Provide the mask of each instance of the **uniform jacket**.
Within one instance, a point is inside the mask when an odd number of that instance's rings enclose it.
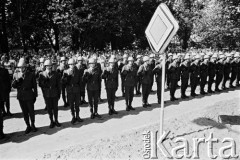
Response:
[[[171,79],[179,79],[177,67],[178,67],[176,62],[172,62],[169,66],[168,70],[171,77]]]
[[[206,78],[208,75],[208,64],[207,64],[203,62],[202,64],[201,62],[200,69],[200,77],[202,78]]]
[[[38,95],[37,89],[37,85],[36,81],[35,74],[32,73],[28,71],[26,71],[26,72],[22,74],[21,72],[16,72],[14,73],[12,86],[13,88],[17,88],[17,99],[25,101],[30,100],[31,100],[35,99]]]
[[[62,79],[63,86],[64,84],[66,87],[67,94],[68,93],[80,93],[80,89],[81,79],[79,70],[75,67],[74,67],[72,72],[70,68],[64,71]]]
[[[135,67],[134,69],[134,66],[125,65],[122,69],[122,73],[121,71],[123,78],[124,76],[124,86],[135,86],[137,75],[137,71]]]
[[[216,73],[216,64],[215,63],[210,61],[209,64],[208,70],[209,76],[210,77],[214,77]]]
[[[49,98],[60,97],[61,91],[61,87],[60,83],[61,79],[59,73],[55,71],[53,71],[49,74],[45,71],[41,73],[40,74],[39,81],[39,85],[42,89],[43,93],[43,96]]]
[[[181,77],[181,79],[189,79],[189,67],[187,63],[185,62],[183,62],[180,67]]]
[[[151,66],[147,64],[148,65],[144,64],[140,66],[137,73],[137,77],[138,75],[141,79],[142,84],[151,84],[151,80],[152,82],[151,78],[153,73],[152,74],[152,69],[150,68]]]
[[[83,91],[85,90],[85,83],[86,83],[83,78],[84,72],[87,68],[88,67],[84,64],[80,65],[79,64],[76,66],[79,71],[81,79],[80,86],[80,90]]]
[[[0,67],[0,101],[6,101],[8,97],[11,90],[11,84],[9,74],[7,69],[3,68]]]
[[[101,81],[101,74],[100,70],[98,66],[94,66],[92,70],[90,68],[85,70],[84,72],[83,79],[86,81],[87,85],[87,90],[96,91],[96,90],[100,90],[100,86],[99,82]]]
[[[118,70],[117,70],[113,68],[108,67],[106,68],[105,68],[102,74],[102,78],[105,79],[105,83],[106,89],[117,89],[118,85],[118,82],[116,80],[118,77]]]
[[[157,64],[153,70],[153,74],[157,75],[156,76],[156,81],[157,83],[161,83],[162,81],[162,64],[158,64],[158,66]]]
[[[199,65],[194,62],[192,64],[191,62],[190,71],[190,79],[195,78],[199,78],[200,74],[200,69]]]

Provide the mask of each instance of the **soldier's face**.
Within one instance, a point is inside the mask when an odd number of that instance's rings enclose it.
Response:
[[[133,61],[129,61],[128,63],[131,67],[133,65]]]
[[[74,64],[69,64],[69,68],[72,69],[74,68]]]
[[[52,71],[52,66],[50,65],[48,66],[46,66],[46,70],[48,71]]]
[[[114,67],[114,63],[109,63],[109,65],[112,69]]]
[[[66,63],[66,61],[61,61],[61,62],[64,66]]]
[[[90,69],[91,68],[95,67],[95,63],[90,63],[92,64],[89,64]]]
[[[81,65],[82,65],[83,62],[82,61],[78,61],[78,64]]]
[[[20,66],[19,71],[23,73],[24,71],[25,73],[26,68],[25,67],[21,67]]]

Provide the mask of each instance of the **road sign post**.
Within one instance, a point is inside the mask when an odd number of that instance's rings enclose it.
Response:
[[[163,133],[164,113],[164,100],[165,80],[165,73],[166,55],[165,50],[169,44],[171,40],[175,35],[177,32],[179,28],[178,22],[175,19],[166,4],[162,3],[157,8],[150,21],[150,22],[145,31],[145,33],[151,49],[160,54],[163,54],[162,69],[162,76],[161,99],[160,120],[160,137]]]

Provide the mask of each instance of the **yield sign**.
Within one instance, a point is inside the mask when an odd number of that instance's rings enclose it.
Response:
[[[150,44],[154,49],[155,51],[160,53],[164,52],[164,51],[179,28],[177,21],[174,18],[172,14],[168,8],[164,3],[161,3],[157,8],[146,30],[145,29],[145,33]]]

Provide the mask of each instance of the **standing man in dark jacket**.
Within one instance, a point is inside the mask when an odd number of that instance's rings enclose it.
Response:
[[[214,93],[212,90],[212,84],[213,84],[216,73],[216,60],[217,56],[214,54],[210,59],[208,70],[209,79],[208,80],[208,93]]]
[[[44,63],[44,67],[45,65],[46,69],[45,71],[40,73],[39,81],[39,85],[43,90],[43,94],[46,100],[46,105],[50,120],[50,126],[48,127],[52,128],[56,125],[58,127],[62,126],[61,125],[58,121],[58,100],[60,99],[61,91],[61,87],[60,80],[61,80],[60,76],[57,71],[52,71],[52,64],[51,60],[46,60]],[[54,122],[53,117],[53,115],[55,120]]]
[[[83,79],[84,70],[87,69],[86,63],[85,65],[83,62],[84,61],[83,57],[79,56],[78,58],[78,62],[77,67],[80,73],[81,80],[80,87],[80,103],[83,104],[87,104],[87,102],[85,100],[85,93],[86,83]]]
[[[181,78],[181,97],[182,99],[189,98],[185,95],[187,94],[185,93],[188,86],[189,76],[189,65],[190,57],[186,55],[184,58],[184,60],[181,64],[180,66]]]
[[[155,74],[157,86],[157,92],[158,104],[161,104],[161,96],[162,82],[162,59],[161,57],[158,63],[153,70],[153,74]]]
[[[226,83],[230,78],[231,66],[231,62],[230,64],[231,60],[230,57],[232,56],[229,54],[227,54],[227,57],[225,61],[223,62],[224,66],[224,72],[223,77],[222,90],[228,89],[226,87]]]
[[[229,84],[230,88],[235,88],[235,86],[233,86],[233,82],[236,80],[238,69],[238,55],[236,54],[235,53],[234,58],[231,62],[231,70],[230,85]]]
[[[168,70],[171,78],[170,81],[170,100],[173,101],[177,100],[179,99],[175,98],[175,92],[177,88],[178,78],[177,67],[178,69],[177,62],[178,60],[176,55],[173,56],[173,61],[169,66]]]
[[[224,57],[225,59],[224,55],[222,55],[218,58],[220,59],[216,62],[216,75],[215,90],[216,92],[220,92],[221,90],[219,89],[219,85],[221,82],[223,78],[224,70],[224,63],[223,65],[224,61]]]
[[[118,85],[116,79],[118,76],[118,70],[116,70],[114,66],[115,64],[115,60],[112,58],[110,58],[109,61],[109,66],[105,68],[102,74],[102,78],[105,79],[105,84],[107,95],[109,111],[109,115],[116,114],[118,114],[115,110],[114,108],[115,98],[116,89]]]
[[[4,103],[10,92],[11,88],[11,83],[8,71],[3,66],[1,61],[0,63],[0,89],[1,87],[0,92],[0,139],[3,139],[5,136],[3,132],[3,110],[2,112],[4,105]]]
[[[203,62],[201,62],[200,67],[200,94],[203,95],[207,94],[204,90],[205,86],[207,82],[208,72],[208,65],[209,57],[210,56],[206,55],[205,54]]]
[[[101,73],[98,66],[96,65],[96,61],[92,58],[90,58],[89,61],[89,68],[84,71],[83,79],[87,82],[87,89],[89,105],[90,105],[91,119],[93,119],[96,117],[100,119],[103,117],[98,114],[98,103],[99,93],[100,87],[99,82],[101,78]]]
[[[128,64],[123,67],[122,70],[122,74],[124,79],[125,95],[126,107],[126,111],[135,110],[132,106],[132,104],[134,93],[134,88],[136,80],[137,75],[137,71],[134,67],[133,65],[134,61],[133,57],[129,57],[128,60]]]
[[[79,110],[80,104],[80,88],[81,80],[80,73],[77,68],[76,68],[74,59],[69,59],[68,63],[69,67],[70,68],[64,71],[62,81],[64,85],[66,85],[67,96],[68,98],[69,104],[71,109],[72,117],[71,123],[75,125],[76,121],[81,122],[83,122],[79,115],[80,109]]]
[[[60,60],[60,64],[57,69],[58,74],[59,72],[60,77],[62,77],[64,72],[67,68],[66,62],[66,58],[65,57],[61,57]],[[69,105],[66,98],[66,85],[62,83],[62,80],[61,83],[61,88],[62,98],[64,103],[64,107],[67,107]]]
[[[12,87],[15,88],[17,88],[17,99],[19,100],[20,106],[22,110],[25,122],[27,126],[25,133],[26,134],[30,133],[31,131],[36,132],[37,130],[35,126],[35,121],[34,104],[38,95],[37,89],[37,85],[35,75],[26,69],[25,59],[21,59],[20,60],[17,67],[19,68],[19,71],[14,74],[13,79]],[[30,127],[29,117],[31,121],[31,125]]]
[[[199,83],[200,75],[200,70],[199,63],[200,57],[201,56],[197,55],[193,58],[195,58],[194,62],[191,63],[190,70],[190,78],[191,92],[191,96],[194,97],[198,95],[195,92],[196,88]]]
[[[148,56],[144,56],[143,60],[144,64],[141,65],[138,70],[137,75],[137,76],[141,78],[142,86],[142,103],[144,108],[152,106],[148,103],[148,98],[151,90],[151,86],[153,74],[150,64],[149,58]]]

